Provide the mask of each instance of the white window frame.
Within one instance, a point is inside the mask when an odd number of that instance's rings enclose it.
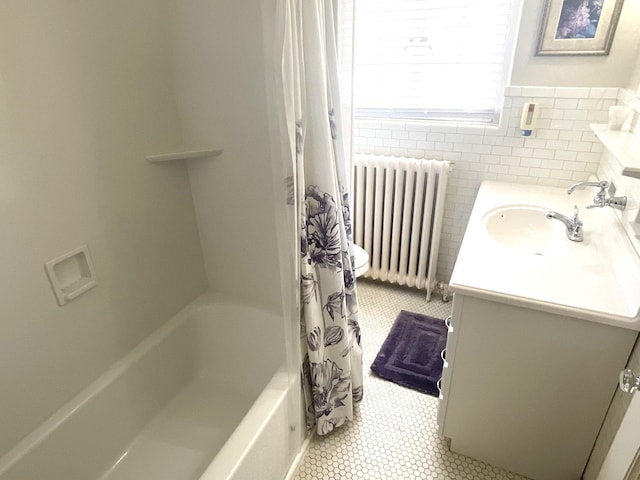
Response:
[[[516,51],[517,38],[521,20],[524,0],[512,0],[512,12],[509,19],[505,44],[505,52],[501,69],[500,84],[497,95],[495,109],[490,111],[485,111],[484,115],[479,111],[465,111],[447,110],[441,111],[434,109],[407,109],[359,108],[354,102],[353,109],[354,120],[364,119],[379,120],[398,120],[428,123],[467,124],[482,126],[499,126],[504,106],[504,90],[510,83]],[[354,47],[353,76],[357,75],[355,68],[355,49]],[[367,0],[352,0],[355,8],[355,2]],[[357,24],[357,14],[353,20]]]

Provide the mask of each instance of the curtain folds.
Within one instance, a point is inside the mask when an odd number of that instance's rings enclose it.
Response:
[[[281,53],[276,82],[283,90],[276,95],[281,100],[285,129],[280,132],[287,140],[287,154],[282,156],[288,172],[287,203],[299,234],[299,250],[292,261],[298,262],[300,335],[302,381],[307,410],[307,427],[325,435],[354,416],[354,404],[362,400],[362,355],[358,319],[349,198],[349,172],[342,129],[343,122],[338,81],[338,61],[335,5],[331,0],[279,0]]]

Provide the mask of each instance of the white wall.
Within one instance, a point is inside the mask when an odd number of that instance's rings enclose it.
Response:
[[[280,308],[280,282],[276,238],[270,150],[267,121],[261,10],[259,0],[184,0],[174,3],[174,70],[178,102],[185,138],[192,144],[213,146],[224,149],[224,153],[212,162],[195,162],[190,166],[192,185],[209,282],[213,289],[251,299],[271,308]]]
[[[148,334],[207,287],[187,174],[184,165],[149,165],[143,155],[168,152],[182,147],[179,119],[173,95],[167,46],[165,1],[139,0],[29,2],[9,0],[0,1],[0,267],[0,455]],[[62,307],[58,307],[44,272],[43,263],[83,243],[87,243],[93,255],[99,286]]]
[[[545,0],[524,0],[522,15],[516,49],[511,84],[516,85],[585,87],[625,87],[634,64],[630,57],[632,53],[637,51],[640,40],[640,1],[625,1],[609,56],[536,56],[538,38],[543,16]]]

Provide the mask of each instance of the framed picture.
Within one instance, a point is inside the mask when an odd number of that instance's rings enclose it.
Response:
[[[546,0],[545,12],[539,39],[537,55],[608,55],[622,6],[624,0]]]

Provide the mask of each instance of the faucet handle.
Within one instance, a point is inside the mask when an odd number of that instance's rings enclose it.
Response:
[[[574,214],[572,220],[576,226],[580,226],[584,223],[579,219],[579,210],[577,205],[574,205]]]

